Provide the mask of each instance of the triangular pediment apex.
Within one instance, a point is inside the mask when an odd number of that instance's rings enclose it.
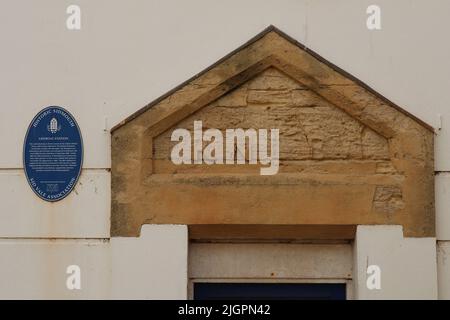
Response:
[[[138,126],[157,132],[173,124],[218,98],[245,83],[258,74],[271,67],[275,67],[290,77],[301,83],[382,135],[390,139],[395,133],[395,123],[389,124],[390,119],[394,122],[398,120],[395,114],[399,112],[432,132],[432,127],[407,112],[379,94],[360,81],[323,58],[275,27],[270,26],[258,35],[211,66],[141,109],[114,127],[112,132],[136,120]],[[372,114],[370,107],[378,102],[386,111],[387,117],[377,119],[379,112]]]

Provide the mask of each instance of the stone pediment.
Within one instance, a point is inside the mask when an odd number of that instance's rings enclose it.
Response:
[[[325,60],[272,27],[203,72],[134,114],[112,130],[112,236],[136,236],[144,223],[161,223],[199,225],[258,225],[345,226],[361,224],[403,224],[407,236],[434,236],[433,132],[430,127]],[[260,130],[279,129],[279,167],[275,175],[260,175],[261,163],[250,164],[248,151],[244,156],[245,164],[207,163],[202,162],[175,164],[170,154],[177,142],[170,139],[175,129],[185,129],[194,137],[193,128],[196,121],[201,122],[203,130],[218,129],[225,137],[227,129],[235,128]]]

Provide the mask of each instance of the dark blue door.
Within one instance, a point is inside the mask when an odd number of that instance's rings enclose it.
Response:
[[[346,300],[346,284],[316,284],[280,283],[194,283],[194,299],[199,300],[212,300],[216,299],[233,300]]]

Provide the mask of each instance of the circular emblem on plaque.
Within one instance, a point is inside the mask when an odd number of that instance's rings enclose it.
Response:
[[[74,188],[81,173],[83,157],[83,146],[81,133],[77,123],[73,117],[68,111],[61,107],[55,106],[51,106],[40,111],[33,119],[29,126],[24,140],[23,155],[24,169],[28,183],[38,197],[46,201],[54,202],[65,198]]]

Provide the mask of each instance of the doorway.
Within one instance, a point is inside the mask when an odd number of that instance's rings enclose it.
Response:
[[[352,248],[350,243],[214,243],[191,243],[189,249],[189,298],[204,300],[214,299],[249,300],[255,299],[264,300],[339,300],[352,299],[353,294],[352,281]]]
[[[194,300],[346,300],[346,283],[194,283]]]

